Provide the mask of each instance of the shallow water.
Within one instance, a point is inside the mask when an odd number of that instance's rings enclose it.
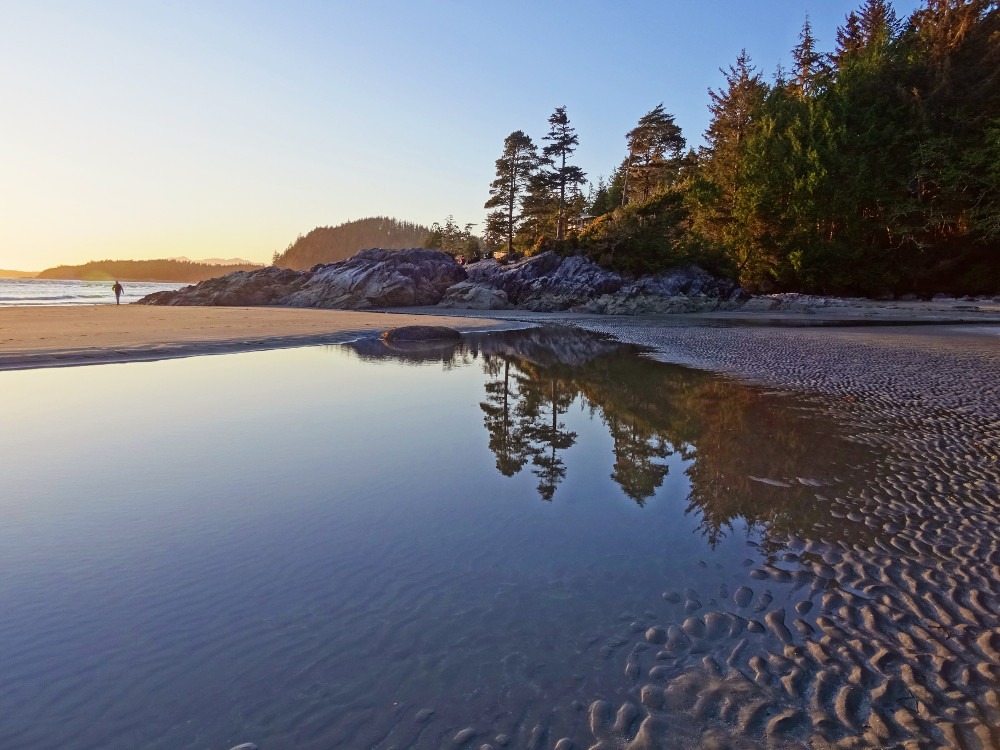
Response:
[[[908,577],[930,554],[907,539],[905,509],[892,505],[893,527],[869,506],[871,489],[884,472],[896,454],[859,426],[854,404],[838,415],[827,402],[742,386],[702,372],[657,363],[601,339],[560,329],[468,336],[464,347],[390,349],[377,342],[121,365],[0,373],[3,408],[0,549],[0,748],[227,748],[246,740],[268,748],[439,748],[459,744],[549,748],[565,737],[579,747],[672,747],[721,738],[735,745],[861,738],[914,736],[941,739],[947,729],[920,716],[951,710],[955,732],[974,731],[975,710],[988,717],[990,671],[961,679],[994,643],[988,637],[976,654],[958,643],[944,667],[955,679],[907,702],[897,683],[912,694],[906,638],[932,637],[921,593],[907,593]],[[948,583],[932,563],[925,588],[939,611],[951,612]],[[976,599],[976,639],[997,624],[991,592]],[[895,583],[873,568],[873,551],[889,549],[897,559],[883,564]],[[981,526],[994,529],[993,511],[978,504]],[[976,484],[959,503],[980,500]],[[872,643],[853,645],[867,627]]]
[[[112,289],[113,281],[97,281],[25,278],[13,279],[0,278],[0,307],[9,306],[29,306],[115,304],[115,297]],[[121,302],[126,305],[154,292],[179,289],[187,284],[171,282],[143,282],[127,281],[123,283],[124,291]]]

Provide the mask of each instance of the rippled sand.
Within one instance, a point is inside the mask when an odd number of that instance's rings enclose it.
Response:
[[[654,349],[657,358],[729,373],[743,379],[813,393],[815,406],[843,425],[877,458],[860,485],[816,487],[815,496],[831,518],[828,533],[810,538],[770,534],[769,564],[749,570],[746,583],[733,591],[664,591],[665,613],[640,625],[622,648],[622,671],[634,684],[631,701],[619,706],[598,701],[589,706],[593,748],[682,746],[723,747],[926,747],[987,748],[1000,746],[1000,339],[993,329],[801,330],[726,328],[664,328],[651,323],[605,319],[581,324]],[[765,477],[779,493],[809,478]],[[714,608],[701,605],[711,596],[719,603]]]

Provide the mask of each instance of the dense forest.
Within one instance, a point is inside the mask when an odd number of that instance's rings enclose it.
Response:
[[[651,109],[626,135],[626,152],[621,163],[584,193],[585,174],[570,162],[579,141],[563,106],[554,110],[542,150],[521,130],[506,138],[486,207],[490,210],[484,239],[487,249],[529,254],[550,248],[566,254],[584,252],[598,262],[624,271],[647,272],[691,261],[736,277],[752,290],[877,295],[946,292],[975,294],[1000,291],[1000,9],[996,0],[927,0],[906,19],[899,19],[888,0],[866,0],[839,27],[832,52],[822,52],[807,17],[791,54],[792,66],[766,82],[745,51],[724,70],[725,85],[709,92],[711,118],[703,147],[692,150],[663,103]]]
[[[220,276],[236,271],[248,271],[263,267],[256,264],[218,265],[181,261],[170,259],[158,260],[111,260],[93,261],[77,266],[64,265],[44,270],[38,274],[36,278],[54,279],[149,281],[188,282],[193,283]]]
[[[274,254],[272,262],[279,267],[297,269],[307,269],[317,264],[339,261],[351,257],[361,249],[372,248],[399,249],[422,247],[431,230],[421,225],[388,217],[373,217],[348,222],[334,227],[317,227],[304,236],[301,235],[282,252]]]

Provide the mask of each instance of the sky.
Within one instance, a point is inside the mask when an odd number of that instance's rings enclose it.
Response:
[[[722,72],[745,47],[768,81],[779,63],[787,65],[807,13],[822,51],[832,50],[837,26],[861,0],[676,0],[396,1],[113,0],[78,2],[0,0],[0,268],[29,270],[106,258],[239,257],[262,262],[316,226],[330,226],[367,216],[386,215],[430,225],[452,214],[457,222],[483,225],[488,191],[505,136],[521,129],[540,142],[554,108],[564,105],[581,141],[575,159],[593,181],[610,174],[625,155],[625,135],[641,116],[662,102],[693,147],[700,144],[709,119],[707,90],[722,85]],[[896,11],[905,18],[918,0],[895,0]]]

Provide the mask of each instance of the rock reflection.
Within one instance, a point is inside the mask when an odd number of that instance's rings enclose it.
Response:
[[[362,358],[440,364],[446,368],[479,360],[487,377],[481,411],[498,472],[511,477],[528,467],[538,479],[537,490],[542,500],[552,500],[567,471],[563,453],[575,444],[577,436],[561,418],[577,399],[606,427],[614,445],[609,475],[625,494],[642,507],[661,487],[670,470],[668,457],[681,456],[690,485],[688,511],[700,511],[702,532],[713,546],[738,522],[782,534],[806,535],[829,520],[823,500],[825,487],[863,477],[866,452],[838,432],[837,425],[811,412],[803,403],[704,372],[657,362],[640,355],[640,350],[588,332],[562,327],[543,327],[530,330],[467,334],[459,344],[390,346],[378,340],[362,340],[349,345]]]

